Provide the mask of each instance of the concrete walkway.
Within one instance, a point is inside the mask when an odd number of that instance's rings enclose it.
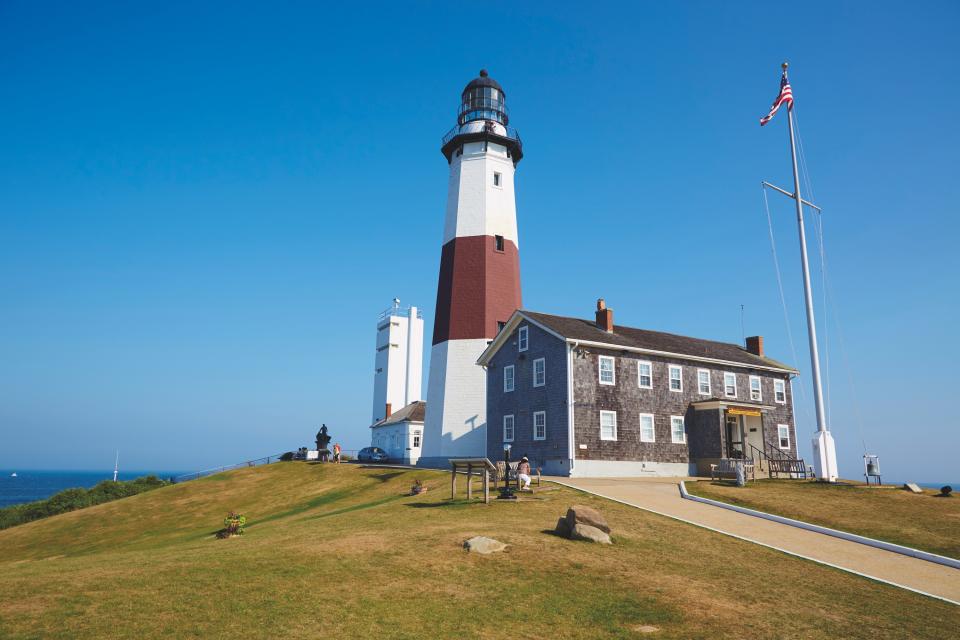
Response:
[[[726,509],[681,498],[676,478],[548,478],[551,481],[706,528],[808,559],[960,605],[960,571],[946,566],[744,514]]]

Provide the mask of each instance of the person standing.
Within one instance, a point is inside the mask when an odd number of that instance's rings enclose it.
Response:
[[[341,446],[336,442],[333,449],[334,458],[334,462],[339,464],[341,460]]]
[[[531,468],[527,457],[523,455],[517,468],[518,478],[521,483],[520,490],[522,491],[526,490],[529,491],[531,482]]]

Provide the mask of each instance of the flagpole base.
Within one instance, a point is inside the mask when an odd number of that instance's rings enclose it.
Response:
[[[835,443],[831,433],[827,430],[825,431],[818,431],[812,442],[813,447],[814,467],[816,477],[818,480],[832,483],[837,481],[838,477],[838,470]]]

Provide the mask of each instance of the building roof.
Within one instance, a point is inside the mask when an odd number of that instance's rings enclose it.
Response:
[[[489,77],[488,73],[485,69],[481,69],[477,78],[474,79],[466,85],[462,93],[465,93],[471,89],[477,87],[491,87],[495,88],[505,95],[501,86],[497,81]]]
[[[507,328],[511,330],[518,318],[524,318],[569,341],[588,342],[616,348],[731,363],[745,366],[780,370],[796,374],[796,369],[770,358],[758,356],[735,344],[713,341],[644,329],[615,325],[612,333],[600,328],[591,320],[553,315],[518,309]],[[499,341],[495,340],[481,358],[481,362],[499,348]]]
[[[393,413],[389,416],[375,423],[372,427],[378,427],[401,423],[405,421],[414,422],[423,422],[425,418],[426,401],[414,401],[414,402]]]

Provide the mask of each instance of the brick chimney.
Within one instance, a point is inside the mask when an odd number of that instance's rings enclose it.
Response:
[[[386,403],[385,410],[385,418],[389,418],[391,416],[392,412],[392,407],[391,403]]]
[[[746,337],[746,350],[751,353],[764,358],[763,337],[761,336]]]
[[[596,325],[600,328],[610,333],[613,333],[613,314],[612,310],[607,308],[604,299],[602,298],[597,300],[596,319]]]

